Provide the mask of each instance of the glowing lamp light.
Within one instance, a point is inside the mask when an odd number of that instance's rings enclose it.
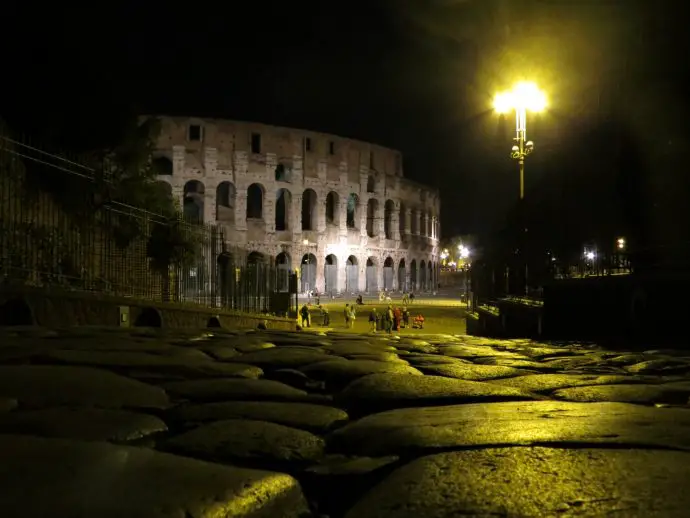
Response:
[[[617,248],[621,250],[625,248],[626,244],[626,242],[624,238],[619,238],[617,241]]]
[[[547,102],[545,94],[532,82],[518,82],[511,91],[497,94],[494,99],[494,108],[496,112],[504,114],[516,110],[525,110],[535,112],[541,112],[546,108]]]
[[[470,255],[470,251],[467,247],[463,245],[459,245],[458,248],[459,254],[462,259],[467,259]]]
[[[590,260],[590,261],[594,260],[596,256],[595,252],[591,251],[586,251],[585,254],[586,259]]]

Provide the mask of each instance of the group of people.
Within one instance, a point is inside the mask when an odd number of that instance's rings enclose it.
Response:
[[[369,315],[370,332],[384,331],[390,334],[394,331],[399,331],[404,328],[423,329],[425,318],[420,312],[414,316],[410,326],[410,320],[411,316],[408,307],[410,301],[415,295],[404,293],[402,307],[395,307],[389,304],[386,310],[380,313],[373,307]],[[362,304],[360,295],[355,304],[346,303],[343,312],[346,328],[352,329],[357,316],[355,308],[356,304]],[[300,319],[303,327],[311,327],[311,319],[310,304],[304,304],[300,310]],[[330,316],[327,308],[318,303],[317,307],[321,314],[322,318],[322,324],[325,328],[330,325]]]

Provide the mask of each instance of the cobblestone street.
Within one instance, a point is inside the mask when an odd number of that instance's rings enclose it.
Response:
[[[447,334],[388,336],[345,333],[338,329],[325,332],[193,332],[83,328],[64,330],[0,329],[0,515],[6,517],[301,517],[392,518],[474,516],[688,516],[690,494],[683,490],[690,480],[690,355],[674,351],[612,352],[581,344],[546,344],[523,340],[497,340]]]

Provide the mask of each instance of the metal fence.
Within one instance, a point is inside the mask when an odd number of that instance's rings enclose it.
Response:
[[[210,225],[200,225],[172,219],[108,198],[108,176],[76,160],[42,150],[23,139],[12,137],[0,127],[0,282],[37,287],[58,287],[63,289],[93,291],[143,300],[179,302],[251,312],[272,312],[272,297],[276,290],[277,270],[271,262],[251,262],[244,250],[227,244],[222,228]],[[193,244],[193,252],[188,259],[172,264],[157,264],[152,249],[156,243],[156,236],[170,235],[173,230],[182,241]]]

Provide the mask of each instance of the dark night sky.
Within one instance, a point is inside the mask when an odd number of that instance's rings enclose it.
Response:
[[[483,231],[499,223],[515,200],[517,185],[515,166],[508,157],[510,135],[489,111],[492,93],[523,77],[537,80],[548,92],[553,109],[530,126],[538,150],[530,174],[530,189],[539,189],[543,178],[560,174],[558,160],[574,130],[615,112],[629,131],[638,135],[651,116],[664,134],[675,130],[669,115],[668,102],[684,103],[684,85],[675,76],[687,67],[687,37],[680,39],[681,28],[673,25],[672,1],[655,2],[652,9],[635,0],[602,0],[600,8],[591,0],[313,0],[256,1],[250,2],[158,4],[125,2],[50,8],[8,7],[3,17],[3,94],[0,114],[33,130],[41,128],[89,145],[114,133],[124,113],[141,112],[223,117],[313,129],[376,142],[403,151],[407,177],[442,188],[443,235]],[[631,115],[625,106],[643,106]]]

